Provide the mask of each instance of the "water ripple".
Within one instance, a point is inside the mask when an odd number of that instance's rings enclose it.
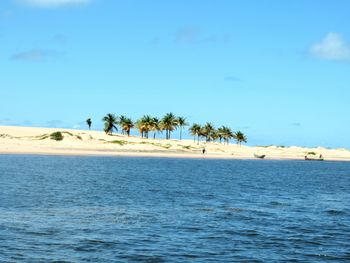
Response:
[[[318,163],[287,161],[256,162],[252,161],[121,158],[27,156],[1,155],[0,160],[0,262],[329,262],[350,262],[349,244],[350,236],[350,192],[349,163],[335,162]]]

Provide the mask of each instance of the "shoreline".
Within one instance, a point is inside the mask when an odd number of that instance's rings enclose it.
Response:
[[[267,156],[262,160],[289,160],[304,161],[304,155],[311,152],[324,155],[324,161],[350,161],[350,151],[346,149],[327,149],[323,147],[308,148],[295,146],[286,147],[270,146],[240,146],[236,144],[225,145],[218,142],[203,142],[197,143],[192,140],[184,140],[146,139],[134,136],[128,136],[120,134],[107,135],[103,132],[97,131],[64,129],[56,128],[44,128],[12,126],[0,126],[0,155],[22,155],[77,156],[95,156],[118,157],[172,158],[203,159],[248,160],[260,160],[254,157],[254,154],[262,154]],[[50,134],[58,131],[62,132],[64,138],[60,142],[50,138]],[[201,154],[203,148],[207,149],[205,155]]]
[[[158,158],[181,159],[186,159],[209,160],[244,160],[267,161],[306,161],[302,158],[280,157],[270,157],[262,159],[254,158],[255,157],[232,156],[213,154],[208,154],[204,155],[198,154],[174,153],[170,153],[134,152],[96,152],[92,151],[82,152],[69,151],[71,152],[55,151],[27,152],[22,151],[0,151],[0,156],[10,155],[25,156],[57,156],[64,157],[62,156],[71,157],[117,157],[134,158]],[[325,162],[329,161],[334,162],[350,162],[350,159],[334,158],[324,159]]]
[[[132,157],[167,158],[192,159],[224,159],[255,160],[260,160],[253,157],[245,157],[214,154],[206,154],[204,155],[200,153],[187,153],[179,152],[175,153],[165,152],[144,152],[140,151],[136,152],[130,151],[72,151],[59,151],[55,150],[43,151],[0,151],[0,155],[26,155],[59,156],[84,156],[107,157]]]

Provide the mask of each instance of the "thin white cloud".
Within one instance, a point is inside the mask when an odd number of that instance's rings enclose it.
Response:
[[[204,35],[199,28],[195,27],[183,27],[176,31],[174,35],[175,39],[175,42],[181,44],[217,44],[226,43],[230,42],[231,38],[232,37],[228,34],[214,34]]]
[[[350,43],[348,43],[344,40],[340,34],[336,33],[329,33],[318,43],[313,44],[310,49],[310,54],[314,57],[322,59],[332,60],[345,61],[350,61]]]
[[[224,80],[228,82],[236,82],[241,80],[237,77],[230,75],[228,75],[224,77]]]
[[[34,49],[32,50],[20,52],[13,54],[10,58],[11,60],[28,61],[34,61],[39,62],[44,60],[48,57],[50,56],[54,56],[59,54],[58,52],[53,50]]]
[[[1,11],[0,14],[0,18],[8,18],[12,16],[13,14],[14,13],[10,10],[4,10],[6,11]]]
[[[18,1],[29,6],[37,7],[42,8],[51,8],[67,6],[78,5],[86,4],[90,2],[92,0],[16,0]]]
[[[191,44],[197,42],[199,37],[199,33],[200,33],[198,29],[193,27],[184,27],[177,31],[175,35],[175,41],[178,43],[187,44]]]
[[[56,128],[63,127],[64,122],[60,120],[49,120],[51,121],[47,121],[45,126],[48,127]]]
[[[53,43],[57,44],[62,45],[66,44],[67,40],[67,37],[65,35],[61,34],[57,34],[53,36],[51,40]]]

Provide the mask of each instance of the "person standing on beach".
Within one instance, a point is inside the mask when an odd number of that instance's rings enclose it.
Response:
[[[204,155],[206,151],[205,147],[203,147],[202,152],[203,156]]]
[[[86,121],[87,124],[89,128],[90,131],[91,129],[92,122],[91,118],[88,118]]]

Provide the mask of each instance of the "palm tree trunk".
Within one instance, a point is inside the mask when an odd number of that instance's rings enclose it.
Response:
[[[182,125],[180,128],[180,140],[182,140]]]

